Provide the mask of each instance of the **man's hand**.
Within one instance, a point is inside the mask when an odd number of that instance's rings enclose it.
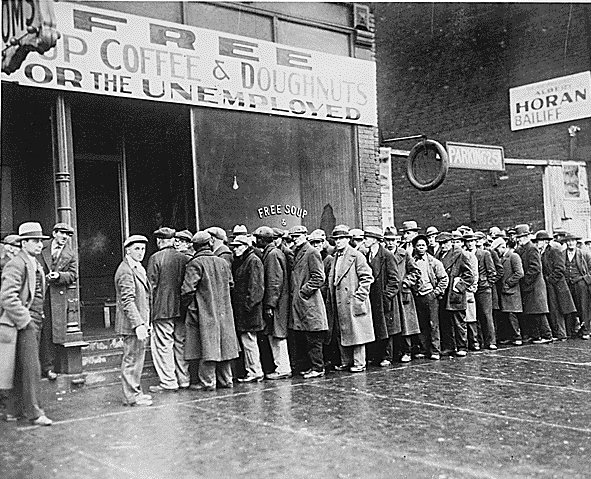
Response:
[[[143,325],[138,326],[135,330],[136,335],[139,340],[143,340],[147,339],[148,335],[148,330],[146,326],[142,324]]]
[[[59,273],[57,272],[51,272],[47,275],[47,279],[50,281],[53,281],[59,279]]]
[[[274,309],[272,308],[265,308],[264,315],[265,313],[265,318],[269,320],[273,318],[274,314]]]

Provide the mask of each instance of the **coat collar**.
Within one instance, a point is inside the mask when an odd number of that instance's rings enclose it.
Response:
[[[343,258],[339,259],[335,251],[335,265],[338,265],[338,270],[335,270],[335,284],[338,284],[349,270],[353,264],[355,260],[355,250],[350,246],[346,246],[341,254]]]
[[[147,277],[147,275],[144,277],[133,267],[132,266],[126,257],[125,257],[123,261],[125,262],[132,272],[132,273],[137,280],[148,290],[150,289]]]

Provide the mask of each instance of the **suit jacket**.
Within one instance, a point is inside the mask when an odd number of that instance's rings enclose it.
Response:
[[[180,306],[180,298],[181,286],[184,278],[185,268],[189,258],[184,254],[170,246],[162,249],[150,256],[147,269],[147,274],[150,284],[153,289],[151,314],[152,320],[176,318],[181,317]]]
[[[542,262],[542,270],[547,289],[549,310],[563,315],[576,312],[576,308],[569,288],[565,276],[565,257],[559,248],[548,245],[545,249],[541,256]]]
[[[452,248],[450,251],[442,255],[440,259],[444,267],[449,278],[449,284],[444,296],[445,308],[451,311],[462,310],[466,310],[467,305],[466,296],[466,291],[474,282],[474,274],[469,264],[469,259],[464,251],[460,249]]]
[[[124,335],[134,335],[137,327],[141,325],[149,326],[150,318],[151,296],[151,288],[147,276],[145,278],[141,275],[128,263],[127,258],[124,258],[116,271],[114,279],[116,292],[116,319],[115,330],[117,334]]]
[[[548,306],[546,285],[543,277],[541,256],[538,250],[530,240],[524,245],[520,246],[515,250],[522,260],[524,275],[520,282],[521,291],[524,314],[547,314],[549,310]]]
[[[575,251],[574,261],[577,267],[581,273],[585,282],[590,289],[591,287],[591,253],[582,250],[577,248]],[[566,265],[567,257],[567,250],[563,250],[562,253],[563,258]]]

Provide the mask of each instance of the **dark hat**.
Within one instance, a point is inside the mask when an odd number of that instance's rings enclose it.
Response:
[[[25,222],[19,226],[19,240],[36,239],[49,239],[49,236],[43,235],[41,224],[37,222]]]
[[[71,226],[66,223],[62,222],[55,224],[52,231],[57,232],[55,231],[60,231],[65,233],[71,236],[74,234],[74,230]]]
[[[125,249],[135,243],[143,243],[147,244],[148,240],[145,236],[141,235],[130,235],[125,241],[123,245]]]
[[[284,236],[285,235],[285,231],[279,228],[272,228],[273,234],[274,234],[274,238],[280,238]]]
[[[351,238],[350,228],[346,225],[341,224],[336,226],[335,227],[332,232],[332,238],[336,239],[339,238],[347,238],[345,237]]]
[[[401,232],[412,231],[418,231],[420,228],[418,226],[416,221],[405,221],[400,229]]]
[[[174,237],[179,239],[183,241],[190,242],[192,241],[193,234],[188,230],[183,230],[175,233]]]
[[[387,226],[384,230],[384,239],[390,239],[394,240],[396,239],[400,239],[400,237],[395,226]]]
[[[351,238],[361,240],[365,237],[364,232],[362,229],[356,228],[352,228],[354,229],[350,229],[349,232]]]
[[[292,236],[296,236],[307,235],[308,233],[308,228],[302,225],[297,225],[292,227],[289,230],[289,235]]]
[[[261,226],[255,231],[254,236],[264,238],[274,238],[274,234],[273,229],[267,226]]]
[[[577,240],[577,241],[582,239],[581,237],[573,234],[569,232],[567,232],[564,236],[560,238],[561,242],[565,242],[571,240]]]
[[[452,234],[448,232],[442,232],[437,235],[436,240],[439,243],[443,243],[449,241],[451,241],[453,238]]]
[[[428,239],[427,235],[421,234],[420,234],[413,238],[411,242],[413,247],[415,247],[417,242],[420,240],[424,240],[427,245],[428,243]]]
[[[210,242],[212,238],[211,234],[209,232],[205,231],[197,231],[194,236],[193,234],[192,241],[193,245],[197,246],[204,245]]]
[[[154,234],[155,238],[164,239],[171,239],[175,237],[175,230],[171,228],[167,227],[162,227],[153,232],[155,233]]]
[[[9,234],[1,241],[2,243],[3,244],[20,247],[20,241],[21,241],[19,236],[14,234]]]
[[[326,235],[323,229],[317,229],[313,231],[312,231],[308,237],[309,238],[307,238],[309,242],[324,242],[326,239]]]
[[[211,236],[225,242],[227,242],[227,235],[225,230],[221,228],[216,226],[212,226],[205,229],[204,231],[208,232]]]
[[[384,236],[380,228],[375,226],[368,226],[364,229],[364,233],[365,237],[369,237],[379,239],[377,240],[381,240],[385,237]]]
[[[554,228],[553,234],[555,238],[561,237],[567,235],[568,233],[568,231],[564,228],[561,226],[557,226],[559,227]]]
[[[434,226],[429,226],[426,231],[426,235],[429,236],[435,235],[439,233],[439,230]]]
[[[518,237],[526,236],[531,234],[531,233],[529,225],[525,224],[519,224],[521,225],[516,225],[515,230],[515,235]]]
[[[536,232],[534,240],[536,241],[545,240],[551,240],[553,239],[550,235],[547,230],[538,230],[540,231]]]
[[[233,246],[239,246],[244,245],[251,246],[251,242],[250,241],[246,235],[238,235],[231,241],[230,245]]]

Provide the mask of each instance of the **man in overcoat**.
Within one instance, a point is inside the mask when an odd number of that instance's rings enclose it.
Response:
[[[227,236],[225,230],[219,227],[213,226],[204,230],[212,236],[213,240],[213,254],[227,261],[231,268],[234,258],[232,252],[227,244],[228,242]]]
[[[45,277],[42,267],[36,258],[42,252],[43,240],[49,238],[42,233],[41,224],[34,222],[27,222],[19,226],[19,239],[21,243],[21,251],[6,264],[2,271],[0,290],[0,389],[10,389],[8,403],[7,421],[15,421],[23,415],[34,425],[48,426],[53,423],[45,414],[39,403],[41,374],[39,356],[40,333],[42,325],[45,285]]]
[[[376,341],[367,347],[370,351],[370,359],[382,367],[390,366],[393,359],[393,336],[400,331],[395,329],[392,310],[394,299],[398,292],[401,279],[392,254],[381,243],[383,236],[381,229],[377,227],[369,226],[364,229],[364,241],[367,251],[366,258],[372,270],[374,281],[371,285],[369,295],[371,306],[374,333],[376,337]]]
[[[150,386],[149,390],[154,393],[172,391],[176,391],[180,388],[188,388],[190,384],[188,364],[184,357],[185,337],[185,320],[181,316],[181,306],[180,295],[188,256],[174,248],[175,229],[163,227],[154,232],[159,250],[149,257],[147,269],[147,275],[152,288],[152,300],[151,317],[152,321],[151,348],[153,363],[159,378],[159,385]]]
[[[523,307],[522,319],[523,319],[522,329],[532,340],[536,344],[552,343],[552,332],[548,322],[547,315],[549,311],[546,286],[542,272],[541,254],[531,241],[529,224],[522,224],[515,227],[515,235],[519,245],[516,249],[516,253],[521,257],[524,272],[524,276],[520,282]]]
[[[178,251],[186,255],[190,259],[194,255],[194,251],[192,247],[192,240],[193,234],[188,230],[175,231],[174,242],[174,248]]]
[[[565,275],[565,258],[560,248],[552,245],[551,243],[553,239],[546,230],[541,230],[535,233],[535,242],[541,255],[542,265],[542,271],[546,285],[549,311],[549,323],[552,331],[553,337],[559,341],[566,341],[567,337],[566,322],[566,318],[573,313],[577,311],[570,291],[568,287]]]
[[[509,247],[504,238],[498,237],[493,240],[491,245],[491,249],[496,251],[501,260],[502,266],[502,275],[498,282],[499,289],[498,312],[499,323],[496,330],[508,336],[499,338],[505,340],[516,346],[523,345],[520,326],[516,313],[522,313],[522,300],[520,286],[520,281],[524,275],[522,264],[521,257]]]
[[[290,281],[291,315],[289,322],[290,328],[298,339],[292,343],[298,345],[295,355],[298,369],[305,379],[309,379],[324,376],[323,342],[328,328],[328,323],[326,309],[321,292],[325,279],[324,268],[320,252],[309,244],[307,237],[308,231],[306,227],[298,225],[291,228],[289,233],[294,243],[294,256]]]
[[[566,245],[566,249],[563,253],[563,258],[565,259],[567,283],[575,303],[580,323],[580,330],[579,332],[581,339],[589,340],[591,332],[591,254],[587,251],[577,248],[577,242],[580,238],[567,232],[564,238]],[[574,325],[570,326],[574,329]]]
[[[191,385],[191,389],[213,390],[217,387],[230,389],[233,385],[231,361],[238,357],[239,349],[231,302],[230,290],[233,284],[231,271],[227,261],[213,254],[212,250],[213,242],[211,235],[203,230],[193,236],[194,257],[186,266],[185,276],[181,291],[183,304],[187,304],[187,315],[186,319],[187,335],[185,351],[185,359],[199,362],[198,371],[199,383]]]
[[[292,375],[287,341],[289,310],[289,280],[286,257],[283,253],[274,243],[274,234],[271,228],[264,226],[257,231],[258,246],[262,249],[262,259],[264,270],[264,281],[263,314],[265,325],[265,330],[269,343],[275,367],[274,371],[266,375],[267,379],[276,380],[288,378]]]
[[[337,225],[333,230],[332,235],[336,244],[334,265],[331,270],[328,282],[328,299],[331,303],[331,308],[335,315],[335,327],[338,332],[339,344],[341,356],[341,364],[338,370],[348,369],[352,372],[363,372],[366,368],[366,354],[365,345],[375,340],[369,295],[370,289],[373,279],[371,269],[362,253],[349,246],[350,232],[349,226],[343,225]]]
[[[45,298],[43,327],[41,333],[41,340],[40,355],[42,375],[53,381],[58,377],[55,371],[56,349],[54,342],[54,331],[60,328],[65,331],[66,325],[66,297],[65,293],[68,287],[76,282],[78,274],[78,264],[77,256],[71,244],[71,238],[74,233],[73,228],[65,223],[58,223],[54,225],[52,233],[53,239],[46,241],[39,259],[45,273],[47,290]]]
[[[244,235],[237,235],[230,244],[234,249],[234,259],[232,267],[234,286],[232,293],[232,305],[236,329],[244,352],[244,363],[246,374],[243,378],[238,378],[238,382],[258,382],[264,379],[257,333],[264,330],[265,324],[263,320],[264,274],[263,264],[254,250],[249,239]]]
[[[140,381],[145,359],[145,349],[148,343],[148,333],[150,325],[151,288],[146,271],[141,262],[144,258],[148,239],[141,235],[132,235],[125,240],[124,245],[125,256],[116,271],[114,279],[116,294],[116,317],[115,332],[123,338],[123,353],[121,367],[121,380],[124,399],[124,405],[135,406],[152,406],[152,396],[143,393]]]

